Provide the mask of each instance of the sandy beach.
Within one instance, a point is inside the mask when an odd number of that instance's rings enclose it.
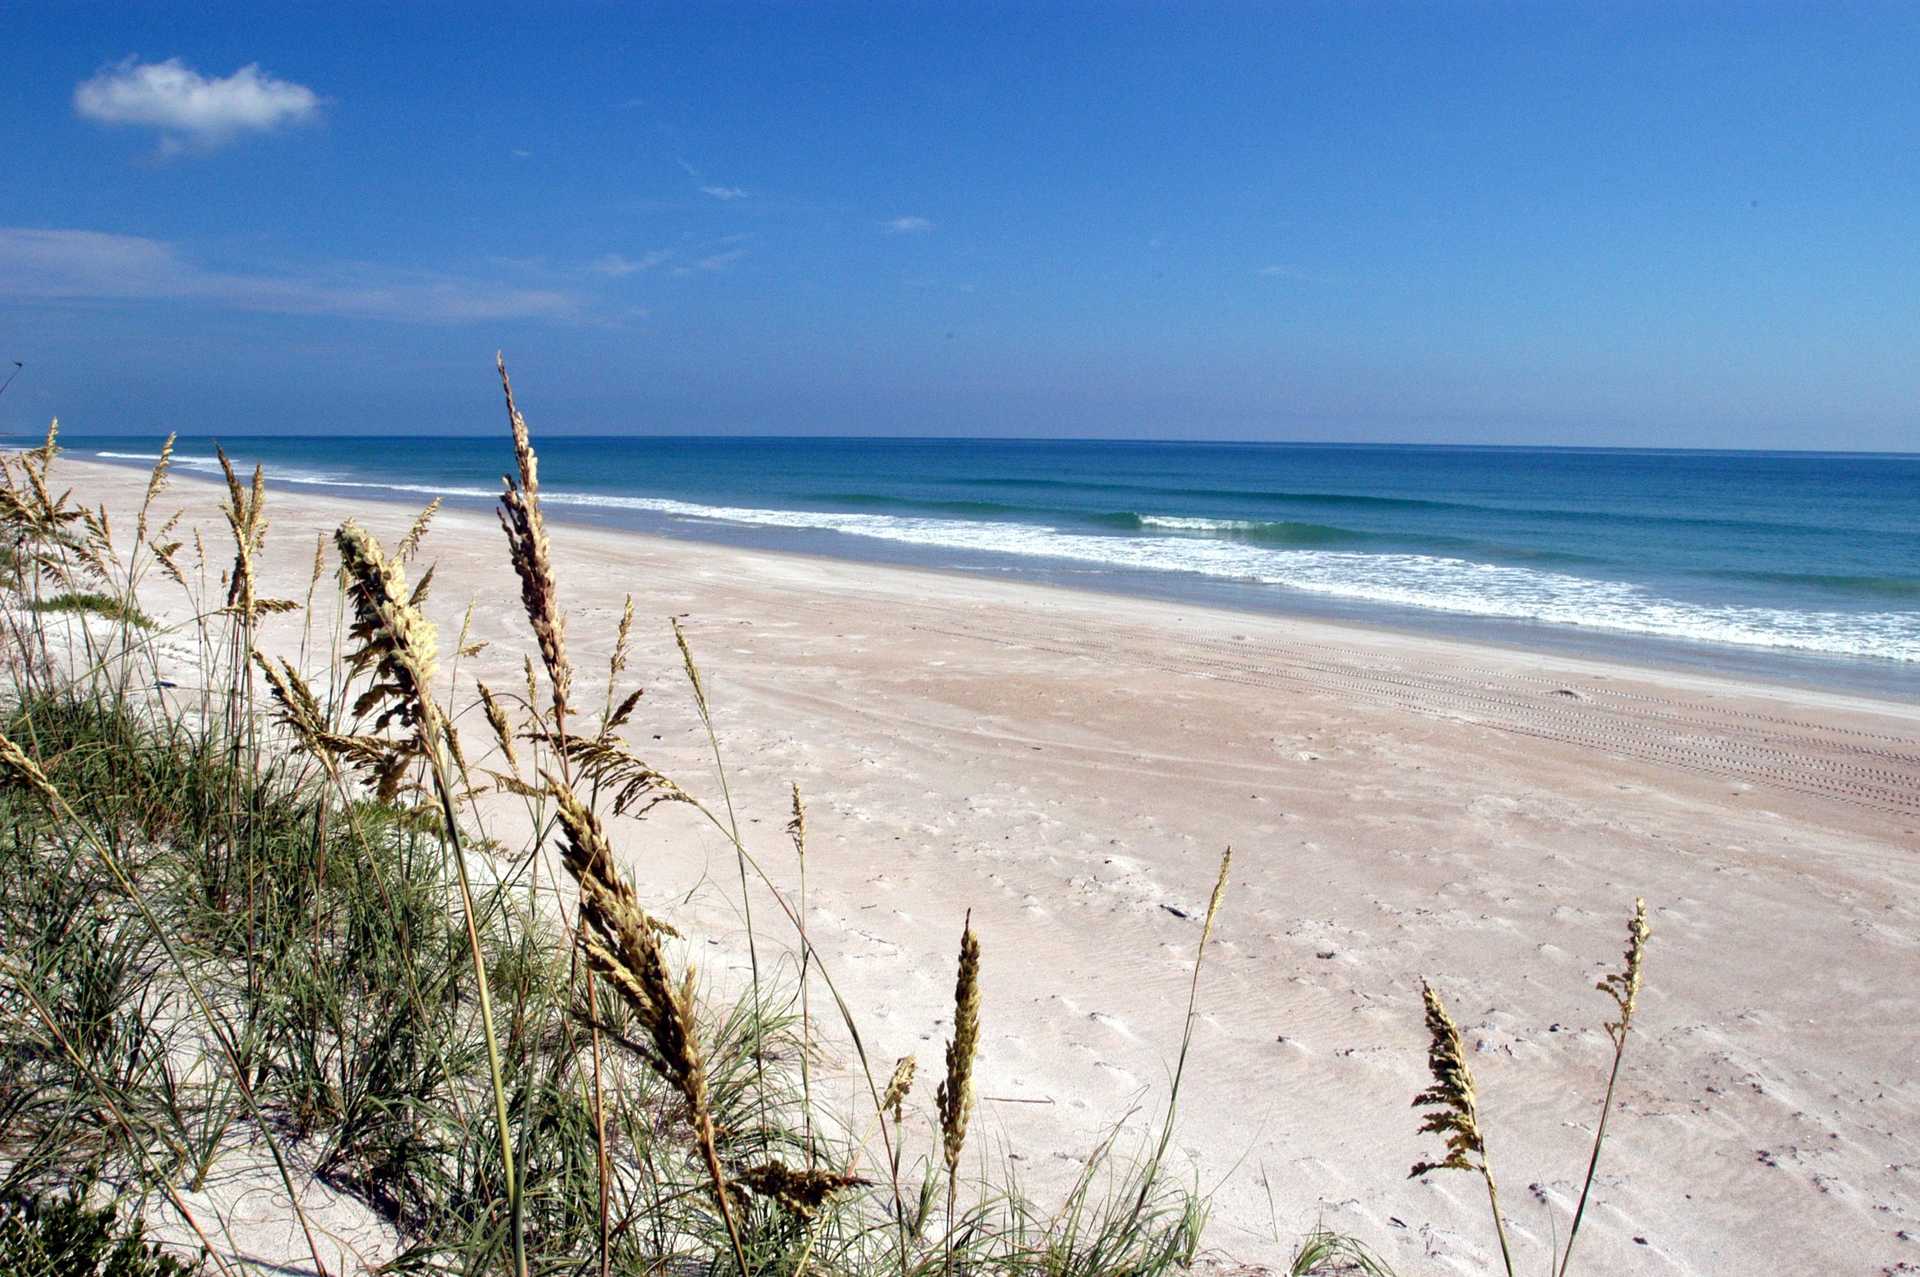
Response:
[[[1499,1263],[1480,1181],[1456,1173],[1409,1181],[1410,1165],[1439,1151],[1408,1105],[1427,1077],[1419,981],[1441,989],[1465,1033],[1522,1271],[1536,1271],[1570,1217],[1611,1055],[1596,980],[1617,965],[1635,896],[1645,897],[1654,930],[1640,1015],[1576,1269],[1591,1273],[1908,1272],[1920,1261],[1920,708],[1886,701],[987,579],[724,548],[555,523],[552,534],[582,696],[593,703],[627,593],[638,616],[635,671],[647,688],[628,737],[659,768],[702,794],[718,791],[667,622],[679,616],[706,678],[746,839],[777,878],[796,879],[784,831],[791,782],[809,802],[808,927],[877,1057],[937,1062],[951,1012],[953,952],[968,909],[985,951],[978,1157],[1012,1158],[1027,1189],[1047,1201],[1118,1122],[1118,1151],[1141,1151],[1164,1109],[1200,921],[1222,849],[1234,847],[1233,880],[1201,981],[1201,1013],[1174,1140],[1176,1167],[1213,1197],[1207,1252],[1219,1264],[1278,1267],[1316,1222],[1361,1236],[1403,1272],[1486,1272]],[[686,933],[709,980],[739,980],[747,962],[732,852],[683,813],[613,826],[642,898]],[[436,519],[421,558],[438,565],[429,609],[449,650],[468,604],[481,654],[462,665],[455,705],[471,710],[473,677],[513,686],[531,641],[492,517],[448,509]],[[305,586],[317,536],[352,515],[391,543],[414,510],[273,486],[265,580]],[[124,514],[137,505],[146,473],[62,457],[55,472],[79,499]],[[179,477],[168,495],[219,544],[215,485]],[[298,616],[270,621],[267,642],[293,650]],[[155,577],[147,609],[164,620],[177,593]]]

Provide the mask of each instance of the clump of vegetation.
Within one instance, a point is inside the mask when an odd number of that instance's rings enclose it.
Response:
[[[0,1118],[0,1200],[0,1246],[39,1246],[54,1270],[144,1277],[238,1271],[226,1218],[191,1201],[235,1150],[264,1150],[299,1231],[314,1272],[338,1271],[303,1204],[313,1176],[356,1194],[399,1239],[390,1272],[849,1274],[1149,1277],[1192,1263],[1207,1202],[1166,1167],[1199,999],[1201,966],[1226,899],[1230,856],[1223,858],[1196,948],[1183,1036],[1156,1148],[1136,1163],[1096,1146],[1061,1202],[1049,1209],[990,1172],[965,1173],[977,1051],[993,1030],[980,975],[992,952],[965,919],[955,969],[953,1027],[932,1104],[915,1113],[915,1057],[879,1064],[805,923],[806,813],[796,787],[791,815],[798,893],[742,842],[729,799],[714,806],[646,762],[626,735],[641,693],[624,684],[634,620],[628,600],[601,691],[581,691],[540,502],[537,454],[500,367],[516,462],[498,511],[533,641],[522,688],[500,692],[460,672],[479,649],[464,630],[448,645],[425,613],[434,571],[411,576],[439,502],[391,549],[350,521],[318,545],[302,600],[269,595],[258,570],[267,530],[264,477],[225,470],[225,549],[153,509],[167,488],[172,439],[160,453],[128,543],[116,546],[106,514],[52,494],[56,441],[0,461],[0,525],[12,598],[0,719]],[[702,988],[683,938],[616,864],[610,829],[667,805],[694,813],[735,852],[752,980],[730,1001]],[[1435,1086],[1421,1096],[1455,1166],[1484,1175],[1504,1250],[1505,1236],[1456,1030],[1429,989]],[[1301,1247],[1294,1272],[1386,1271],[1358,1241],[1316,1231]],[[812,1080],[828,1032],[846,1045],[863,1112],[822,1106]],[[93,1184],[122,1188],[188,1250],[161,1254],[128,1222],[83,1205]],[[784,979],[762,966],[753,900],[772,900],[799,959]],[[723,797],[727,778],[705,678],[677,624],[673,632]],[[1617,1002],[1615,1077],[1633,1015],[1646,924],[1638,913],[1626,972],[1603,985]],[[484,792],[523,804],[532,841],[512,850],[494,838]],[[177,592],[186,620],[161,626],[137,602],[149,583]],[[199,654],[192,678],[163,679],[155,644],[163,636]],[[462,740],[468,708],[485,720],[491,743]],[[1613,1096],[1611,1081],[1587,1174],[1591,1185]],[[109,628],[58,623],[74,611],[107,618]],[[817,990],[839,1023],[815,1021]]]
[[[107,620],[118,622],[143,630],[151,630],[156,627],[154,621],[129,601],[95,591],[85,592],[69,592],[34,601],[30,605],[33,611],[44,613],[92,614]]]
[[[0,1201],[0,1277],[143,1277],[193,1277],[204,1272],[202,1265],[170,1253],[145,1238],[141,1220],[122,1220],[113,1204],[91,1207],[86,1202],[84,1184],[70,1191],[49,1196],[27,1196]]]

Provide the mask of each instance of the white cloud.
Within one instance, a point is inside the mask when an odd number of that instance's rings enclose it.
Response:
[[[578,319],[581,307],[573,296],[556,290],[496,286],[491,283],[420,272],[345,269],[308,275],[223,272],[201,267],[161,240],[86,230],[0,227],[0,301],[73,301],[78,300],[193,301],[244,311],[450,323],[532,318]]]
[[[908,215],[896,217],[882,223],[883,228],[890,234],[911,234],[928,233],[935,229],[935,224],[925,217]]]
[[[700,190],[705,194],[723,201],[731,201],[746,198],[748,193],[744,188],[716,185],[701,185]]]
[[[726,271],[749,254],[750,250],[744,247],[738,247],[716,252],[700,258],[687,265],[676,268],[672,273],[677,276],[687,276],[699,272],[721,272]]]
[[[1255,273],[1261,277],[1272,278],[1281,278],[1305,282],[1311,279],[1309,275],[1295,267],[1284,265],[1274,264],[1259,268]]]
[[[267,132],[286,125],[314,122],[319,115],[322,100],[311,88],[267,75],[252,63],[223,78],[207,78],[175,58],[144,64],[131,57],[107,67],[76,86],[73,97],[76,114],[102,124],[145,127],[161,131],[163,152],[176,152],[192,145],[210,149],[247,132]]]
[[[635,259],[616,253],[609,253],[597,259],[588,267],[595,273],[614,278],[618,278],[654,268],[669,260],[674,254],[669,250],[653,250]]]

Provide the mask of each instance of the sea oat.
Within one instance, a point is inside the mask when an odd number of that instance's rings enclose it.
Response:
[[[263,470],[255,466],[250,486],[243,489],[224,450],[216,447],[216,454],[228,488],[228,504],[222,507],[235,543],[236,557],[229,579],[227,607],[247,621],[251,621],[260,609],[256,599],[255,558],[264,543],[267,526],[263,513],[265,492]]]
[[[1558,1270],[1559,1277],[1565,1277],[1597,1172],[1597,1167],[1606,1138],[1615,1091],[1638,1001],[1646,943],[1651,933],[1644,900],[1636,898],[1633,914],[1628,925],[1628,938],[1621,971],[1609,974],[1596,987],[1611,998],[1618,1008],[1619,1018],[1603,1025],[1614,1045],[1614,1054],[1590,1152],[1589,1162]]]
[[[151,473],[143,501],[139,510],[136,531],[136,541],[144,543],[147,538],[149,512],[153,503],[166,488],[171,459],[177,437],[171,432],[165,440]]]
[[[775,1201],[802,1219],[809,1219],[835,1194],[851,1188],[869,1185],[871,1181],[850,1174],[821,1170],[798,1170],[778,1163],[770,1162],[738,1172],[735,1181],[758,1195]]]
[[[958,1168],[974,1100],[973,1071],[979,1036],[980,989],[979,984],[980,947],[970,925],[970,911],[963,926],[956,982],[954,1035],[946,1049],[946,1075],[935,1092],[944,1159],[947,1167],[947,1223],[944,1268],[950,1277],[954,1266],[954,1240],[958,1186]]]
[[[634,616],[633,597],[629,593],[625,598],[622,616],[617,628],[616,641],[609,662],[609,672],[610,680],[616,677],[627,668],[630,655],[630,639]]]
[[[1413,1167],[1409,1177],[1417,1177],[1435,1169],[1482,1170],[1485,1145],[1479,1124],[1474,1083],[1465,1059],[1460,1033],[1436,990],[1423,981],[1422,992],[1430,1041],[1428,1062],[1432,1085],[1415,1097],[1414,1106],[1434,1109],[1424,1119],[1419,1131],[1445,1137],[1447,1154],[1440,1162],[1420,1162]]]
[[[881,1102],[881,1112],[892,1112],[896,1123],[903,1121],[903,1106],[910,1093],[917,1069],[917,1059],[913,1055],[898,1058]]]
[[[700,1050],[693,1011],[694,972],[690,965],[678,986],[670,977],[659,939],[661,928],[639,905],[630,887],[616,875],[610,846],[594,812],[579,801],[569,784],[544,773],[565,837],[562,859],[579,886],[581,914],[586,924],[577,937],[589,962],[623,998],[649,1039],[643,1057],[680,1094],[744,1276],[747,1270],[729,1200],[727,1179],[719,1158],[704,1059]]]
[[[685,672],[696,698],[698,708],[703,719],[709,716],[709,707],[703,681],[698,667],[678,618],[672,618],[671,624],[677,646],[682,656]]]
[[[0,734],[0,770],[37,793],[51,806],[57,805],[60,800],[58,792],[37,763],[22,750],[20,746],[5,734]]]
[[[661,803],[694,801],[690,795],[676,783],[633,754],[627,744],[617,736],[604,734],[591,737],[573,736],[562,741],[563,756],[580,767],[579,777],[594,784],[599,791],[610,795],[614,813],[642,815]]]
[[[374,669],[374,684],[361,696],[354,709],[356,715],[382,708],[376,731],[391,718],[418,729],[423,748],[432,748],[430,739],[440,728],[438,709],[430,688],[437,669],[435,627],[408,600],[404,568],[385,557],[378,542],[351,520],[336,531],[336,542],[349,583],[348,591],[356,616],[351,633],[362,645],[348,660],[353,669]]]
[[[806,812],[798,785],[794,782],[791,786],[791,816],[786,828],[795,848],[798,858],[804,863],[806,856]]]
[[[402,563],[410,562],[417,552],[432,520],[442,505],[443,498],[436,496],[417,516],[398,545],[395,558]]]
[[[1478,1172],[1486,1186],[1505,1271],[1511,1277],[1513,1268],[1495,1181],[1486,1156],[1484,1137],[1478,1114],[1476,1090],[1458,1029],[1432,985],[1423,982],[1423,997],[1430,1040],[1429,1069],[1433,1084],[1416,1097],[1413,1106],[1431,1108],[1419,1131],[1443,1136],[1446,1141],[1446,1155],[1441,1161],[1416,1163],[1410,1173],[1410,1179],[1441,1168]]]
[[[1628,938],[1621,971],[1609,974],[1595,987],[1613,999],[1619,1010],[1619,1020],[1606,1023],[1605,1029],[1617,1048],[1623,1046],[1637,1006],[1645,944],[1651,933],[1644,900],[1636,898],[1634,913],[1628,925]]]
[[[946,1074],[935,1094],[944,1154],[950,1172],[957,1170],[974,1102],[973,1068],[978,1045],[981,997],[979,984],[980,946],[970,925],[970,913],[963,929],[956,983],[954,1035],[946,1049]]]
[[[511,727],[504,711],[489,688],[483,683],[476,682],[477,690],[488,722],[494,733],[508,766],[517,772],[519,764]]]
[[[565,621],[558,608],[558,594],[539,497],[538,464],[524,419],[516,407],[503,356],[497,356],[497,365],[513,437],[520,478],[505,477],[497,513],[508,540],[510,559],[521,583],[523,607],[532,626],[552,685],[556,729],[562,731],[571,688],[572,669],[565,649]]]

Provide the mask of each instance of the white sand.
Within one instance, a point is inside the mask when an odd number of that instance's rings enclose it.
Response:
[[[1486,1272],[1498,1265],[1480,1181],[1454,1172],[1410,1183],[1408,1165],[1438,1151],[1408,1106],[1426,1076],[1418,981],[1435,980],[1465,1031],[1522,1271],[1542,1272],[1550,1236],[1565,1233],[1610,1055],[1595,979],[1617,964],[1634,895],[1646,896],[1655,928],[1639,1020],[1577,1270],[1709,1274],[1913,1271],[1920,1251],[1920,714],[1912,706],[1141,600],[652,539],[560,524],[553,531],[580,691],[593,704],[625,592],[642,620],[633,677],[649,688],[629,734],[639,751],[695,790],[717,794],[664,618],[682,613],[710,689],[749,843],[790,880],[786,784],[798,780],[811,805],[811,931],[882,1059],[917,1051],[927,1098],[948,1024],[954,946],[967,908],[984,943],[985,1011],[977,1149],[1015,1156],[1028,1188],[1049,1197],[1111,1124],[1132,1115],[1120,1147],[1140,1146],[1164,1103],[1204,901],[1223,845],[1236,847],[1234,881],[1202,982],[1202,1012],[1175,1142],[1177,1168],[1215,1195],[1207,1247],[1235,1263],[1279,1265],[1316,1220],[1362,1236],[1404,1272]],[[693,937],[703,970],[736,976],[745,959],[731,852],[683,814],[615,826],[621,853],[649,901]],[[486,651],[468,671],[513,686],[529,640],[498,530],[487,515],[453,511],[437,520],[423,557],[440,563],[430,610],[450,639],[470,598]],[[271,488],[270,593],[303,593],[315,535],[351,513],[392,542],[412,512]],[[62,458],[77,497],[128,510],[145,474]],[[212,486],[179,480],[168,501],[191,505],[216,545]]]

